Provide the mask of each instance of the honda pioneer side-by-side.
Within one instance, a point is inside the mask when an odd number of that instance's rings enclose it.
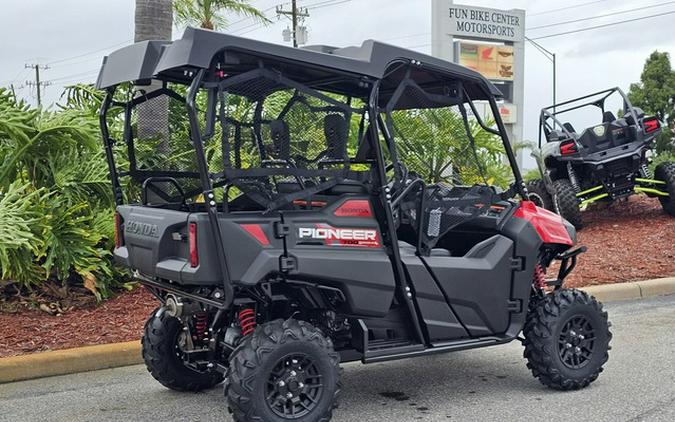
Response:
[[[142,342],[144,359],[151,375],[168,388],[184,391],[205,390],[223,381],[228,407],[236,421],[329,421],[341,390],[339,362],[371,363],[522,341],[530,370],[544,385],[561,390],[584,388],[597,378],[607,360],[611,335],[606,313],[593,297],[562,285],[584,248],[576,245],[575,228],[555,214],[522,199],[528,197],[495,102],[500,92],[480,74],[458,65],[412,51],[372,41],[357,47],[338,48],[319,46],[296,49],[188,27],[181,40],[140,42],[111,53],[105,60],[96,85],[107,92],[101,111],[101,126],[116,203],[116,261],[132,270],[135,277],[162,302],[147,322]],[[399,157],[403,145],[424,149],[447,144],[452,157],[443,172],[451,183],[427,183]],[[486,132],[503,150],[512,173],[511,186],[490,187],[486,173],[484,137],[473,136],[477,130]],[[480,119],[477,101],[489,104],[495,124]],[[546,272],[553,261],[559,261],[559,270]]]
[[[648,166],[656,138],[661,133],[661,125],[658,118],[646,116],[640,108],[632,106],[627,96],[618,88],[612,88],[541,109],[538,149],[534,153],[542,178],[528,183],[529,198],[538,205],[556,212],[580,229],[583,224],[581,211],[591,204],[600,201],[609,202],[638,193],[643,193],[650,197],[658,197],[664,210],[675,217],[675,163],[665,162],[658,165],[653,175]],[[599,114],[598,123],[578,133],[569,121],[562,122],[562,116],[578,110],[594,109]],[[617,118],[607,107],[607,99],[619,96],[623,106],[621,117]],[[546,142],[542,147],[542,134]]]

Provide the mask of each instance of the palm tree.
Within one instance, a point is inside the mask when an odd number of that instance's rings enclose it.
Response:
[[[214,30],[222,29],[228,26],[229,23],[223,13],[229,12],[238,15],[252,18],[261,23],[266,23],[270,22],[261,11],[250,5],[248,0],[174,0],[173,5],[176,23],[182,26],[196,26],[207,29]]]
[[[135,0],[135,42],[150,40],[170,40],[172,36],[173,19],[172,8],[172,0]]]
[[[151,40],[171,40],[173,24],[172,0],[135,0],[135,42]],[[151,103],[143,103],[138,106],[138,137],[142,139],[159,139],[158,152],[170,153],[169,126],[169,98],[165,96],[156,97]],[[161,88],[161,83],[154,81],[151,85],[143,89],[148,92]]]

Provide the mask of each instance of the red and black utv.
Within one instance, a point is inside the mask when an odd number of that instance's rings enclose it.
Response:
[[[101,126],[117,208],[115,258],[162,302],[146,323],[142,352],[150,373],[165,386],[177,390],[201,390],[224,381],[228,405],[236,421],[329,421],[341,390],[339,362],[370,363],[487,346],[522,340],[532,373],[549,387],[566,390],[584,387],[596,379],[608,357],[609,333],[607,315],[594,297],[562,286],[583,248],[575,246],[575,229],[558,215],[516,198],[527,196],[494,99],[501,93],[477,72],[422,54],[369,40],[359,47],[336,48],[324,46],[294,49],[190,27],[179,40],[140,42],[111,53],[105,60],[96,85],[107,92],[101,112]],[[427,183],[400,159],[399,148],[422,139],[428,148],[452,140],[450,160],[444,165],[448,183]],[[489,185],[477,130],[500,144],[512,171],[511,186],[502,190]],[[495,124],[482,120],[474,102],[488,103]],[[558,259],[560,270],[547,279],[546,269]]]

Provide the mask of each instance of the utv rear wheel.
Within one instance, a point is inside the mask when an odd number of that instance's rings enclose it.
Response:
[[[538,206],[552,211],[554,210],[552,197],[547,190],[544,181],[540,179],[536,179],[527,183],[528,199],[533,202]]]
[[[660,180],[666,183],[665,187],[660,185],[661,189],[669,193],[669,197],[659,196],[659,200],[664,210],[672,216],[675,216],[675,163],[669,162],[665,162],[660,164],[656,167],[654,176],[656,180]]]
[[[222,374],[215,372],[199,372],[188,367],[183,363],[181,345],[181,336],[184,336],[183,325],[177,318],[169,316],[163,309],[159,307],[146,322],[142,339],[142,355],[148,370],[154,378],[167,388],[178,391],[199,391],[210,388],[222,382]]]
[[[524,356],[528,361],[527,366],[541,383],[549,387],[560,390],[574,390],[586,387],[598,377],[608,359],[609,344],[612,337],[606,313],[598,301],[584,292],[573,289],[560,289],[549,294],[530,310],[524,330],[525,344]]]
[[[231,354],[229,367],[225,383],[225,395],[234,420],[238,422],[258,421],[277,422],[293,420],[302,422],[330,420],[341,388],[340,381],[339,355],[334,351],[331,340],[325,337],[318,329],[303,321],[290,319],[272,321],[261,326],[244,338],[241,344]]]
[[[578,198],[576,197],[576,193],[570,181],[566,179],[558,179],[553,182],[553,191],[554,189],[553,201],[554,211],[563,217],[578,229],[582,228],[583,225],[581,212]]]

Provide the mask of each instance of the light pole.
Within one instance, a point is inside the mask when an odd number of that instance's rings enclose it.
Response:
[[[548,59],[552,62],[553,72],[552,71],[553,85],[553,112],[555,115],[556,107],[555,109],[556,99],[556,54],[548,50],[533,40],[527,37],[524,38],[531,43],[536,48]]]

